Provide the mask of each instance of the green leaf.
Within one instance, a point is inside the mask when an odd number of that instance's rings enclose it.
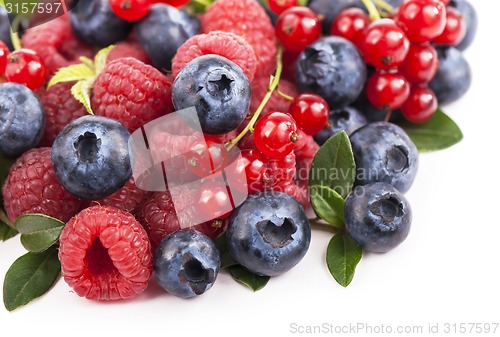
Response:
[[[260,276],[252,273],[242,266],[240,265],[229,266],[228,270],[233,278],[233,279],[241,283],[249,288],[255,292],[264,288],[267,284],[270,278],[269,276]]]
[[[71,65],[67,67],[60,68],[51,79],[48,84],[48,88],[56,84],[63,82],[72,82],[84,80],[95,77],[95,73],[94,69],[87,64],[74,64],[76,65]]]
[[[239,264],[232,258],[232,257],[229,252],[227,247],[226,234],[227,233],[223,232],[214,240],[214,242],[220,254],[221,264],[221,268],[225,268]]]
[[[429,152],[436,151],[448,148],[460,142],[463,138],[463,134],[457,124],[440,109],[438,109],[432,118],[427,122],[423,124],[414,124],[407,122],[400,123],[401,125],[415,144],[420,152]]]
[[[18,233],[16,230],[4,223],[5,222],[0,221],[0,241],[6,241],[11,238],[16,236]]]
[[[311,200],[311,204],[315,212],[319,217],[335,227],[344,228],[344,212],[345,200],[334,190],[325,186],[313,185],[315,186],[311,186],[310,196]]]
[[[111,45],[107,47],[102,49],[98,52],[94,58],[94,63],[95,71],[96,75],[100,74],[104,68],[106,64],[108,55],[113,48],[116,46],[112,45]]]
[[[345,132],[341,131],[332,136],[319,150],[314,158],[309,177],[309,186],[315,185],[329,187],[335,191],[344,198],[349,194],[352,189],[355,180],[356,172],[356,168],[353,154],[349,138]]]
[[[8,270],[5,276],[3,291],[3,297],[5,308],[10,311],[12,311],[24,305],[46,293],[53,285],[59,276],[61,268],[58,258],[58,250],[54,247],[53,247],[41,253],[34,253],[30,252],[17,259]]]
[[[338,283],[344,287],[347,287],[351,282],[355,273],[355,269],[362,256],[362,248],[352,240],[352,238],[347,234],[338,234],[332,238],[328,245],[326,257],[327,266],[331,274]]]
[[[26,215],[19,216],[16,221],[16,228],[21,234],[21,243],[29,252],[40,252],[46,250],[57,242],[60,234],[65,224],[59,220],[40,214],[24,214]]]
[[[71,92],[75,99],[84,105],[88,113],[94,115],[91,107],[90,98],[91,93],[94,82],[94,78],[89,78],[81,81],[79,81],[71,87]]]

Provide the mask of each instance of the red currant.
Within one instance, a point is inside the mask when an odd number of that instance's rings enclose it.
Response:
[[[283,158],[293,151],[294,147],[294,143],[298,140],[297,125],[293,118],[288,114],[280,112],[272,112],[259,119],[255,126],[254,133],[254,141],[257,148],[264,156],[277,159]]]
[[[163,0],[163,2],[172,6],[178,8],[182,7],[188,4],[189,2],[189,0]]]
[[[442,0],[440,1],[444,4],[442,5],[448,6],[448,4],[449,4],[451,0]]]
[[[384,73],[377,72],[367,81],[366,90],[368,98],[372,105],[379,109],[390,111],[400,108],[409,96],[410,88],[408,81],[400,74]]]
[[[429,120],[433,116],[435,112],[438,107],[438,102],[435,93],[430,89],[426,87],[413,86],[409,96],[405,103],[401,106],[401,111],[404,117],[409,121],[413,123],[423,123]]]
[[[232,206],[231,197],[227,187],[222,181],[211,180],[203,182],[202,186],[196,191],[194,198],[194,207],[201,221],[206,221],[214,219],[223,219],[229,216],[233,208]]]
[[[289,8],[296,6],[297,6],[297,0],[268,0],[268,3],[270,10],[279,15],[280,14]]]
[[[444,30],[442,34],[437,37],[432,41],[438,44],[442,44],[454,46],[458,45],[462,41],[465,36],[466,32],[466,24],[461,13],[455,8],[449,7],[448,9],[447,7],[446,25]]]
[[[2,75],[5,73],[6,65],[7,65],[9,52],[10,52],[8,48],[3,41],[0,40],[0,75]]]
[[[294,6],[284,11],[278,18],[276,25],[276,35],[284,47],[289,50],[298,51],[302,51],[307,46],[317,40],[321,35],[322,29],[321,24],[316,14],[312,10],[307,7]]]
[[[43,85],[46,79],[46,69],[39,56],[34,51],[27,49],[20,49],[11,53],[8,57],[8,62],[5,71],[5,77],[6,81],[22,84],[33,90],[38,88]]]
[[[200,140],[193,143],[190,148],[191,150],[186,157],[188,166],[195,174],[201,178],[206,177],[222,170],[229,164],[229,154],[224,144],[219,143],[205,138],[205,140]]]
[[[446,24],[446,9],[442,2],[435,0],[405,0],[400,6],[396,19],[402,27],[411,42],[419,43],[428,42],[442,34]]]
[[[266,181],[266,166],[263,158],[261,154],[258,150],[242,150],[241,153],[242,157],[241,162],[244,167],[245,172],[246,176],[248,189],[248,193],[253,193],[265,190],[264,189],[264,184]]]
[[[370,24],[362,41],[362,50],[366,62],[378,69],[388,69],[398,67],[404,60],[409,50],[410,44],[408,39],[402,29],[398,26],[394,20],[390,19],[381,19]]]
[[[417,84],[430,82],[437,72],[439,65],[438,55],[436,50],[431,44],[412,44],[405,60],[399,69],[400,73],[405,76],[409,82]]]
[[[331,35],[335,35],[343,37],[349,40],[355,44],[359,49],[361,45],[361,41],[363,40],[365,32],[370,23],[369,16],[362,10],[358,8],[348,8],[339,13],[332,23],[331,30]]]
[[[148,13],[152,4],[152,0],[110,0],[110,4],[111,8],[117,17],[127,21],[137,21],[146,16]]]
[[[296,122],[297,126],[308,135],[315,135],[324,128],[328,121],[329,113],[329,108],[328,103],[320,96],[315,94],[305,93],[296,97],[290,105],[288,112]]]

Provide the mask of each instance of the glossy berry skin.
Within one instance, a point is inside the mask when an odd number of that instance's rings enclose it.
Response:
[[[401,108],[402,113],[406,120],[417,124],[424,123],[429,120],[433,116],[435,112],[438,107],[438,102],[436,97],[433,91],[426,87],[413,87],[408,98]]]
[[[0,40],[0,74],[4,74],[8,60],[8,56],[10,52],[8,47],[7,46],[4,42]]]
[[[239,263],[250,271],[259,275],[276,276],[284,273],[294,267],[305,255],[309,247],[311,236],[311,228],[305,212],[296,199],[284,193],[272,191],[251,194],[244,203],[235,209],[229,220],[226,236],[228,249],[232,257]]]
[[[100,116],[88,115],[77,119],[69,124],[62,130],[53,143],[51,157],[56,175],[61,184],[72,194],[82,199],[89,200],[101,199],[117,191],[125,185],[132,175],[128,146],[130,135],[126,128],[116,120]]]
[[[117,17],[126,21],[134,22],[139,20],[148,14],[151,4],[151,0],[110,0],[110,4],[111,8]]]
[[[396,16],[396,20],[401,26],[405,32],[409,40],[414,43],[421,43],[428,42],[441,35],[446,25],[446,9],[440,1],[434,0],[406,0],[400,6]]]
[[[45,123],[45,115],[44,108],[39,98],[35,93],[25,86],[17,83],[2,83],[0,86],[0,151],[8,157],[16,157],[28,150],[37,146],[42,136]]]
[[[384,253],[393,249],[402,243],[407,237],[411,227],[412,217],[412,213],[410,205],[403,194],[390,185],[383,183],[374,183],[364,186],[359,186],[350,194],[346,201],[344,213],[346,230],[355,242],[362,246],[365,251],[379,253]]]
[[[351,7],[356,7],[361,9],[365,8],[361,0],[334,0],[336,1],[328,0],[312,0],[308,2],[307,6],[311,8],[317,15],[323,17],[322,23],[323,29],[323,34],[328,35],[334,19],[344,10]]]
[[[84,1],[78,1],[74,7],[69,12],[72,31],[82,41],[92,46],[101,47],[105,47],[125,39],[132,29],[132,23],[119,18],[114,13],[111,7],[109,0],[88,0]]]
[[[185,229],[174,232],[163,239],[159,244],[156,250],[153,263],[154,274],[159,285],[169,293],[178,297],[185,298],[191,298],[203,294],[211,288],[216,280],[220,267],[220,255],[215,245],[211,239],[205,235],[195,230],[187,230]]]
[[[250,193],[258,192],[264,190],[264,182],[266,175],[266,167],[265,160],[262,155],[258,150],[245,149],[241,151],[242,158],[241,163],[244,167],[247,181],[248,191]]]
[[[45,83],[47,71],[45,66],[38,55],[34,51],[27,49],[20,49],[12,52],[8,57],[8,61],[5,70],[5,77],[6,81],[22,84],[34,91]]]
[[[436,73],[439,66],[439,61],[436,49],[431,44],[412,44],[405,60],[399,68],[399,72],[412,84],[417,84],[426,83],[432,80]]]
[[[328,103],[319,95],[305,93],[295,97],[289,108],[288,112],[293,118],[300,129],[309,135],[314,135],[323,129],[328,121],[329,111]]]
[[[357,169],[356,185],[364,185],[375,182],[383,182],[393,186],[401,192],[404,193],[409,190],[415,178],[418,168],[418,153],[417,148],[402,128],[394,124],[383,122],[376,122],[367,125],[359,129],[350,136],[353,151]]]
[[[256,124],[254,130],[254,141],[257,148],[264,156],[277,159],[286,157],[294,148],[294,143],[298,140],[297,125],[293,118],[288,114],[280,112],[272,112],[260,118]]]
[[[475,37],[477,29],[478,22],[478,18],[477,13],[472,5],[468,1],[464,0],[451,0],[449,6],[457,9],[463,16],[466,28],[466,33],[463,39],[456,48],[461,51],[467,49],[473,41]]]
[[[380,19],[370,24],[367,29],[361,44],[361,48],[366,62],[378,69],[388,69],[397,67],[403,63],[409,50],[410,42],[403,31],[393,19]]]
[[[361,48],[361,43],[365,35],[365,31],[370,24],[370,20],[368,15],[360,8],[348,8],[339,13],[332,23],[330,34],[343,37],[355,44],[359,48]]]
[[[205,222],[209,220],[227,218],[233,208],[231,202],[231,196],[228,191],[229,189],[223,181],[209,180],[202,183],[201,187],[198,188],[194,197],[194,204],[195,210],[202,221]]]
[[[226,58],[214,54],[197,57],[183,68],[174,81],[172,89],[172,97],[175,108],[179,110],[192,107],[196,107],[202,131],[208,134],[225,134],[237,128],[243,121],[247,114],[251,99],[251,89],[249,80],[240,67]]]
[[[310,9],[306,7],[294,6],[281,13],[276,23],[276,36],[284,47],[289,50],[298,52],[303,50],[307,46],[317,40],[321,35],[321,24],[316,14]]]
[[[459,50],[452,47],[450,48],[438,49],[438,54],[440,62],[440,66],[437,73],[431,82],[429,82],[429,86],[435,93],[440,105],[445,105],[456,101],[464,95],[469,90],[472,79],[472,74],[471,69],[467,61]]]
[[[300,54],[296,63],[296,78],[298,87],[301,92],[308,92],[317,94],[323,97],[327,102],[331,110],[343,107],[355,101],[363,89],[366,81],[366,65],[356,47],[349,41],[341,37],[335,36],[321,38],[311,45],[307,47]]]
[[[391,111],[400,108],[401,106],[407,99],[410,91],[410,86],[407,80],[401,74],[383,73],[378,73],[378,72],[371,76],[367,83],[366,88],[367,97],[373,106],[384,111]]]
[[[446,24],[445,28],[441,34],[433,40],[434,43],[452,46],[456,46],[462,41],[465,36],[466,32],[466,27],[465,22],[461,13],[456,9],[451,7],[447,9]]]
[[[338,132],[343,130],[349,135],[361,127],[367,124],[368,122],[366,118],[360,111],[353,107],[346,107],[339,109],[330,111],[329,118],[329,125],[322,130],[314,136],[314,139],[319,145],[323,145],[328,139]]]
[[[297,0],[268,0],[268,5],[271,11],[274,13],[279,15],[286,10],[292,7],[297,6]]]

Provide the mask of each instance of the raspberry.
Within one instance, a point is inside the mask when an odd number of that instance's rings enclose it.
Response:
[[[194,36],[185,42],[178,50],[172,61],[172,73],[175,78],[185,65],[197,57],[209,54],[214,54],[222,56],[237,64],[244,71],[250,82],[254,80],[257,64],[257,60],[253,49],[246,40],[235,34],[228,32],[214,31],[207,34],[199,34]]]
[[[263,76],[255,79],[252,85],[252,100],[250,106],[250,111],[255,112],[261,103],[268,90],[269,83],[270,79],[269,76]],[[262,116],[272,111],[288,112],[291,101],[288,100],[281,96],[277,93],[273,92],[261,115]],[[279,90],[283,93],[289,96],[294,97],[298,95],[297,89],[294,83],[290,82],[286,80],[280,80],[279,85]]]
[[[47,76],[52,76],[59,68],[68,66],[72,64],[79,63],[79,57],[84,56],[92,58],[94,54],[93,49],[89,46],[80,41],[73,35],[69,20],[69,13],[38,26],[28,29],[22,37],[22,43],[23,47],[35,51],[42,60],[47,69]]]
[[[152,259],[151,246],[146,233],[142,227],[131,214],[112,207],[95,206],[87,208],[75,216],[67,223],[60,236],[60,242],[59,259],[61,263],[62,273],[67,284],[80,296],[99,301],[125,299],[133,297],[146,289],[152,272]]]
[[[64,222],[68,220],[82,208],[83,201],[73,196],[63,188],[57,179],[51,161],[51,148],[46,147],[29,150],[16,160],[9,173],[6,179],[2,190],[4,201],[4,206],[8,216],[13,222],[19,215],[30,213],[38,213],[47,215],[58,219]]]
[[[131,57],[135,58],[142,62],[147,64],[151,64],[151,60],[142,47],[138,42],[131,39],[123,41],[116,44],[114,48],[109,52],[107,59],[107,63],[120,58]]]
[[[124,187],[112,194],[102,199],[93,201],[91,203],[92,206],[98,205],[105,206],[109,206],[117,208],[127,212],[133,212],[138,206],[146,195],[146,191],[139,189],[136,185],[133,177],[131,177]]]
[[[205,14],[201,17],[202,31],[205,33],[218,30],[232,32],[245,38],[249,44],[253,47],[258,60],[257,74],[264,75],[270,74],[273,70],[275,66],[276,44],[276,39],[273,25],[262,6],[255,0],[217,0],[209,6]]]
[[[63,82],[53,86],[48,90],[43,86],[36,91],[44,107],[46,120],[44,132],[39,146],[45,146],[50,147],[61,130],[72,121],[87,114],[87,112],[83,105],[76,100],[71,93],[71,88],[75,82]]]
[[[170,97],[171,85],[169,78],[154,68],[134,58],[126,57],[109,62],[95,80],[91,102],[92,107],[95,114],[118,120],[124,124],[131,133],[146,123],[172,111],[173,109]]]

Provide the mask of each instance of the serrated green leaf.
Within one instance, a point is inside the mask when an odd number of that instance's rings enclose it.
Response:
[[[16,220],[16,228],[21,234],[21,242],[25,249],[31,252],[40,252],[46,250],[57,242],[60,234],[65,224],[60,220],[41,214],[26,214],[18,217]]]
[[[95,73],[93,68],[86,64],[74,64],[76,65],[71,65],[67,67],[60,68],[51,79],[48,84],[48,88],[56,84],[64,82],[72,82],[86,80],[95,77]]]
[[[95,73],[94,63],[92,59],[89,58],[84,56],[80,56],[82,57],[79,57],[80,62],[85,65],[92,69],[93,69],[94,73]]]
[[[336,234],[330,241],[327,248],[326,261],[328,268],[331,274],[338,283],[344,287],[347,287],[351,282],[353,278],[357,264],[358,264],[362,257],[362,248],[357,243],[356,244],[348,234]]]
[[[325,186],[313,185],[315,186],[311,186],[310,196],[311,200],[311,204],[317,216],[334,226],[340,228],[344,228],[344,212],[345,200],[334,190]]]
[[[5,222],[0,221],[0,241],[6,241],[11,238],[15,237],[18,233],[16,230],[9,226],[4,223]]]
[[[456,123],[440,109],[438,109],[432,118],[427,122],[423,124],[414,124],[407,122],[403,122],[400,124],[415,144],[420,152],[429,152],[436,151],[448,148],[458,143],[463,139],[463,135],[460,129]]]
[[[106,64],[108,55],[113,48],[116,46],[112,45],[111,45],[107,47],[100,50],[96,55],[94,59],[94,65],[96,73],[96,75],[100,74],[104,68]]]
[[[269,276],[260,276],[252,273],[242,266],[240,265],[229,266],[228,269],[233,279],[246,286],[255,292],[264,288],[267,284],[270,278]]]
[[[309,177],[309,186],[315,185],[328,187],[334,190],[344,198],[349,194],[352,189],[355,180],[356,172],[356,167],[350,141],[344,130],[333,135],[319,150],[314,158]]]
[[[84,105],[88,113],[94,115],[91,107],[90,98],[91,93],[94,82],[94,78],[88,78],[90,79],[80,81],[71,87],[71,92],[75,99]]]
[[[220,254],[221,263],[221,267],[219,268],[225,268],[239,264],[232,258],[232,257],[229,252],[227,247],[226,234],[227,233],[223,232],[214,240],[214,242]]]
[[[24,305],[46,293],[54,284],[60,274],[61,266],[58,257],[58,250],[54,247],[53,247],[41,253],[34,253],[30,252],[22,256],[15,261],[6,273],[3,288],[3,297],[5,308],[10,311],[12,311]]]

